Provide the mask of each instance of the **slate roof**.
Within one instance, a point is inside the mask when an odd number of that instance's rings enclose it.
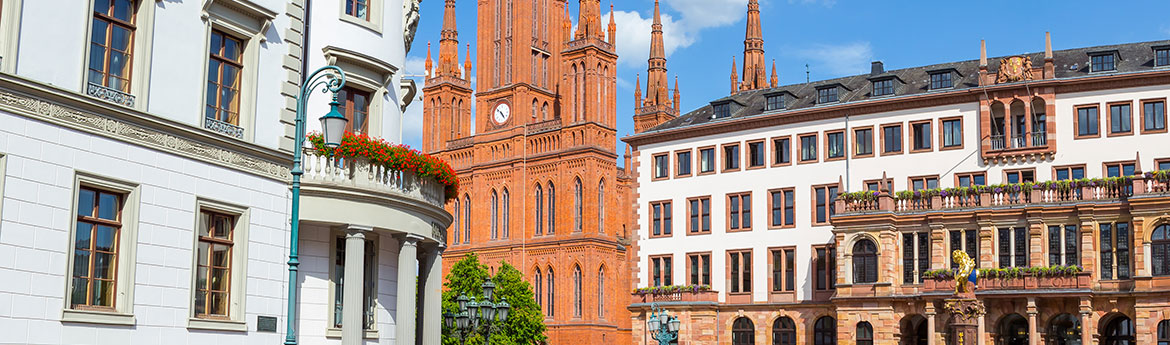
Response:
[[[880,74],[866,74],[741,92],[711,101],[709,104],[654,127],[641,134],[645,134],[693,126],[711,122],[727,121],[747,117],[825,106],[862,102],[869,100],[957,90],[978,87],[979,60],[970,60],[887,71]],[[1053,52],[1056,79],[1064,79],[1090,76],[1090,53],[1116,52],[1120,58],[1115,60],[1116,71],[1091,73],[1093,75],[1138,72],[1169,68],[1165,66],[1154,67],[1155,47],[1170,46],[1170,40],[1155,41],[1059,50]],[[959,74],[952,77],[954,87],[940,90],[929,90],[930,72],[951,69]],[[872,96],[872,80],[896,76],[895,95]],[[844,88],[838,90],[838,102],[817,105],[817,88],[840,83]],[[766,96],[778,93],[788,93],[786,100],[786,109],[765,111]],[[713,105],[728,101],[733,101],[743,106],[732,106],[730,117],[713,119]],[[1030,57],[1034,68],[1042,67],[1044,62],[1043,52],[1009,55]],[[988,58],[988,70],[990,74],[996,74],[1001,59],[1009,56]]]

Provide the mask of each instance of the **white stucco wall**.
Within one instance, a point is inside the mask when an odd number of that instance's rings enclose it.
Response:
[[[752,292],[754,301],[766,301],[769,293],[768,247],[796,246],[797,299],[812,298],[812,264],[815,254],[810,246],[833,242],[830,226],[812,226],[813,203],[811,186],[836,183],[840,177],[845,179],[850,191],[864,190],[863,181],[881,179],[883,172],[894,181],[894,191],[908,190],[908,176],[939,175],[939,188],[955,186],[954,173],[985,171],[988,184],[1004,183],[1003,170],[1035,167],[1037,181],[1052,180],[1052,166],[1086,164],[1086,177],[1103,177],[1102,162],[1134,160],[1136,151],[1141,153],[1141,166],[1144,171],[1154,170],[1154,159],[1170,158],[1170,134],[1141,134],[1141,99],[1170,97],[1170,85],[1154,86],[1056,95],[1055,116],[1057,151],[1052,160],[984,165],[979,154],[978,103],[969,103],[882,113],[849,116],[846,153],[852,157],[853,128],[873,126],[875,158],[848,159],[848,173],[845,161],[825,162],[825,131],[845,129],[844,118],[754,129],[730,133],[642,145],[638,147],[639,171],[638,209],[639,237],[639,288],[652,285],[652,272],[649,265],[649,256],[673,254],[673,278],[676,285],[686,284],[687,253],[711,251],[711,288],[720,292],[720,300],[724,301],[728,276],[726,250],[753,249]],[[716,174],[675,179],[675,151],[716,145]],[[739,141],[741,159],[747,155],[746,141],[765,138],[767,168],[748,171],[742,162],[740,171],[722,173],[722,145]],[[768,189],[795,187],[796,229],[769,230]],[[726,194],[752,191],[753,231],[727,233]],[[1074,140],[1074,105],[1099,102],[1102,128],[1100,138]],[[687,198],[711,195],[711,235],[687,235]],[[1133,100],[1133,136],[1108,137],[1108,102]],[[673,236],[668,238],[650,238],[650,201],[673,200]],[[963,117],[963,150],[940,151],[939,118]],[[896,122],[903,124],[903,154],[881,157],[881,125]],[[912,136],[909,121],[932,119],[932,152],[910,153]],[[773,153],[770,138],[791,135],[793,165],[770,168]],[[818,131],[819,163],[799,164],[799,135]],[[670,152],[671,180],[652,181],[654,155]],[[692,171],[698,172],[698,152],[694,150]]]

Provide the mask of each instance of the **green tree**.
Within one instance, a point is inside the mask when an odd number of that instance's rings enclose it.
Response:
[[[493,294],[498,302],[504,297],[511,306],[508,320],[497,325],[491,337],[491,345],[530,345],[543,343],[546,339],[542,313],[535,301],[531,286],[523,278],[523,274],[513,266],[504,262],[493,278],[489,272],[488,267],[480,263],[475,253],[470,253],[454,264],[447,276],[443,296],[443,313],[458,313],[458,307],[456,299],[461,293],[477,300],[483,300],[481,285],[490,278],[496,286]],[[454,329],[449,329],[444,324],[443,335],[443,345],[462,345]],[[480,345],[485,343],[482,334],[468,335],[466,345]]]

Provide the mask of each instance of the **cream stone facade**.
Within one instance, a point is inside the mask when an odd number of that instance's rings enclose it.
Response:
[[[417,20],[418,1],[385,0],[356,3],[352,1],[203,0],[199,1],[101,0],[34,1],[6,0],[0,2],[0,281],[0,343],[38,344],[281,343],[286,341],[292,174],[296,101],[304,76],[329,63],[344,68],[348,81],[339,98],[352,130],[394,142],[401,141],[403,110],[416,94],[413,83],[399,75]],[[300,344],[437,344],[444,232],[453,219],[444,209],[444,185],[408,171],[394,171],[361,159],[327,158],[304,148],[300,227],[296,338]],[[315,92],[308,102],[308,132],[320,131],[316,118],[328,111],[329,95]]]

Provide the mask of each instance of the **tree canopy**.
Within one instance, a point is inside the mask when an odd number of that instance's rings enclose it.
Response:
[[[535,302],[533,290],[520,271],[505,261],[493,277],[489,271],[488,267],[482,264],[475,253],[469,253],[453,265],[446,278],[443,294],[443,313],[458,313],[458,307],[456,299],[461,293],[478,301],[483,301],[482,285],[489,277],[495,285],[494,294],[497,303],[504,299],[511,305],[510,315],[506,321],[497,325],[491,336],[491,345],[528,345],[541,344],[546,340],[544,318],[539,306]],[[456,330],[447,328],[444,324],[443,335],[443,345],[462,345]],[[479,345],[484,343],[483,334],[467,334],[466,345]]]

